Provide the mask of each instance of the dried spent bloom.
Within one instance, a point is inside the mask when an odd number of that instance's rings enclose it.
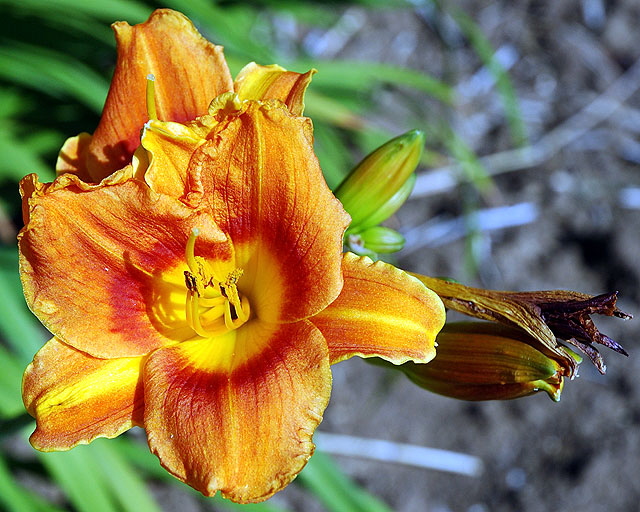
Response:
[[[68,141],[61,157],[67,166],[53,183],[43,184],[32,174],[21,180],[25,226],[19,235],[21,277],[27,304],[54,336],[36,355],[23,376],[23,401],[37,424],[30,443],[42,451],[66,450],[99,437],[114,437],[134,426],[144,427],[150,448],[169,472],[209,497],[218,491],[236,502],[257,502],[268,498],[296,477],[313,452],[312,436],[328,402],[331,386],[330,364],[353,356],[380,357],[397,364],[433,359],[435,336],[444,323],[444,308],[438,296],[413,277],[392,266],[342,252],[342,239],[350,218],[327,187],[314,153],[311,120],[302,117],[303,95],[311,74],[292,73],[275,66],[246,66],[231,89],[215,76],[227,73],[218,48],[203,40],[183,15],[163,9],[135,28],[116,23],[119,45],[118,65],[100,126],[87,145]],[[151,73],[173,93],[159,95],[158,117],[175,102],[181,116],[191,112],[183,96],[198,95],[207,80],[215,82],[216,98],[201,116],[183,122],[154,120],[146,121],[138,149],[130,135],[138,130],[140,103],[146,101],[136,82]],[[113,166],[132,161],[115,172]]]
[[[522,329],[558,357],[570,362],[574,357],[556,340],[559,338],[583,351],[601,373],[605,373],[606,367],[602,358],[594,344],[600,344],[626,356],[627,354],[622,346],[607,336],[599,332],[590,315],[599,314],[627,319],[632,317],[616,307],[617,292],[595,296],[565,290],[522,292],[498,291],[475,288],[436,278],[416,274],[412,274],[440,296],[446,307],[473,317],[496,322]]]
[[[426,364],[407,362],[398,368],[416,384],[430,391],[453,398],[472,401],[515,399],[544,391],[555,401],[559,401],[565,378],[571,378],[574,374],[576,364],[553,358],[539,350],[537,341],[520,329],[489,322],[456,322],[446,324],[436,338],[438,350],[435,359]],[[389,365],[382,361],[377,364]]]

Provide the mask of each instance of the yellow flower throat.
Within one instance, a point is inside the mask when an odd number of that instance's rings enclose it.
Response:
[[[241,296],[237,287],[237,282],[244,272],[241,268],[237,268],[228,274],[224,280],[218,278],[214,273],[211,267],[205,259],[194,254],[195,242],[200,233],[198,228],[193,228],[184,251],[189,270],[184,271],[185,281],[187,290],[185,311],[187,322],[192,329],[200,336],[209,338],[222,335],[241,326],[250,318],[250,305],[246,296]]]

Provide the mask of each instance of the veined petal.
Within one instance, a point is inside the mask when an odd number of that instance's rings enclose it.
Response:
[[[291,322],[311,316],[323,309],[336,298],[342,286],[341,265],[342,237],[349,220],[348,215],[326,185],[314,153],[310,120],[292,116],[281,104],[246,101],[238,111],[214,114],[220,118],[205,144],[198,147],[191,161],[188,178],[192,195],[201,195],[200,206],[212,211],[217,225],[228,235],[235,249],[236,265],[245,271],[239,286],[245,288],[247,295],[252,290],[261,290],[257,296],[250,297],[252,310],[264,321]]]
[[[30,439],[33,446],[42,451],[67,450],[79,444],[87,444],[97,437],[113,438],[134,426],[142,425],[144,404],[141,376],[143,358],[96,359],[53,338],[38,352],[25,372],[23,382],[23,399],[28,412],[36,418],[37,427]]]
[[[307,321],[278,325],[253,321],[220,338],[187,342],[153,352],[144,369],[145,403],[145,423],[150,447],[167,470],[207,496],[212,496],[219,490],[229,499],[239,502],[252,502],[265,500],[289,483],[303,467],[313,452],[312,434],[319,423],[329,398],[331,381],[327,348],[320,332]]]
[[[221,259],[231,258],[226,238],[216,227],[210,216],[190,209],[171,197],[154,193],[143,182],[128,178],[125,172],[114,174],[101,185],[89,185],[70,174],[62,175],[50,185],[39,184],[35,175],[27,176],[22,182],[26,225],[19,235],[21,275],[27,304],[51,332],[66,343],[93,356],[108,358],[141,356],[169,342],[182,340],[194,334],[186,324],[184,307],[186,291],[183,272],[187,269],[185,247],[192,228],[197,225],[200,229],[199,246]]]
[[[260,100],[276,99],[285,103],[293,115],[300,116],[304,109],[304,94],[316,70],[311,70],[303,74],[286,70],[278,65],[263,66],[252,62],[244,67],[237,76],[234,82],[235,91],[241,99]]]
[[[398,365],[410,361],[426,363],[435,356],[435,338],[445,322],[445,309],[439,297],[416,279],[391,265],[379,261],[375,263],[366,257],[358,257],[351,253],[345,253],[343,263],[344,284],[341,294],[329,307],[310,319],[320,330],[327,340],[332,364],[357,355],[363,357],[380,357]]]
[[[113,25],[117,40],[118,60],[101,119],[92,139],[86,161],[86,172],[95,183],[128,163],[139,142],[141,128],[148,119],[146,103],[146,78],[150,73],[155,76],[155,101],[158,118],[166,121],[185,122],[205,113],[211,100],[220,94],[233,89],[232,80],[220,46],[216,46],[204,39],[186,17],[178,12],[166,9],[159,9],[152,14],[147,22],[132,27],[125,22],[118,22]]]

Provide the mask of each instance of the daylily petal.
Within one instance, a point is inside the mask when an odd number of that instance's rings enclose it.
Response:
[[[306,463],[313,451],[312,434],[321,419],[329,398],[331,381],[327,348],[320,332],[307,321],[281,325],[265,324],[255,320],[221,338],[187,342],[155,352],[150,357],[144,371],[145,393],[145,423],[150,447],[167,470],[204,494],[210,496],[221,490],[224,496],[238,502],[252,502],[266,499],[289,483]]]
[[[140,356],[169,342],[194,336],[185,322],[185,245],[194,225],[201,227],[200,246],[221,259],[230,257],[226,240],[209,215],[192,211],[173,198],[153,193],[143,182],[128,178],[126,169],[113,175],[100,186],[87,184],[70,174],[62,175],[50,185],[39,184],[35,175],[26,176],[22,184],[27,210],[26,226],[19,235],[21,276],[27,303],[49,330],[63,341],[94,356],[107,358]]]
[[[329,307],[310,319],[320,330],[327,340],[332,364],[354,356],[383,358],[395,364],[401,364],[408,361],[429,362],[435,355],[434,341],[445,320],[445,309],[439,297],[416,279],[393,266],[379,261],[375,263],[366,257],[358,257],[351,253],[345,253],[343,261],[344,284],[341,294]]]
[[[59,153],[56,164],[56,174],[71,173],[76,174],[79,178],[86,182],[92,181],[88,173],[85,164],[92,137],[89,133],[82,133],[74,137],[67,139],[63,145]]]
[[[187,173],[196,149],[207,141],[201,135],[189,127],[178,123],[155,121],[150,121],[146,126],[141,141],[142,146],[148,153],[148,167],[141,173],[147,183],[154,191],[173,196],[186,204],[190,204],[189,198],[190,194]],[[196,194],[196,203],[199,198],[201,194]]]
[[[136,425],[142,425],[144,404],[141,376],[143,358],[96,359],[53,338],[38,352],[26,370],[23,382],[23,399],[28,412],[36,418],[37,427],[30,440],[34,447],[42,451],[67,450],[79,444],[87,444],[97,437],[113,438]]]
[[[158,9],[152,14],[147,22],[132,27],[125,22],[118,22],[113,25],[117,40],[118,60],[101,119],[92,139],[85,164],[87,173],[95,183],[128,163],[139,142],[141,128],[148,119],[146,104],[146,78],[149,73],[155,76],[155,101],[158,118],[166,121],[185,122],[205,113],[211,100],[220,94],[233,89],[232,80],[220,46],[216,46],[204,39],[186,17],[178,12],[166,9]]]
[[[263,66],[252,62],[244,67],[237,76],[234,82],[235,91],[241,99],[262,100],[277,99],[286,104],[293,115],[300,116],[304,110],[304,94],[316,70],[311,70],[303,74],[289,71],[278,65]]]
[[[309,119],[292,116],[280,103],[236,102],[237,98],[228,94],[228,103],[218,102],[218,110],[200,120],[201,126],[189,128],[207,137],[206,142],[185,141],[185,130],[166,123],[151,123],[143,142],[152,152],[150,174],[144,176],[152,187],[165,189],[185,183],[187,188],[174,191],[174,197],[183,198],[189,205],[212,211],[217,225],[227,234],[235,249],[235,266],[245,270],[238,287],[254,291],[251,300],[252,310],[264,321],[291,322],[314,315],[335,299],[342,285],[340,268],[342,237],[350,218],[327,187],[313,151],[311,127]],[[174,163],[188,163],[186,175],[180,176],[180,167]],[[173,130],[173,138],[165,136]]]

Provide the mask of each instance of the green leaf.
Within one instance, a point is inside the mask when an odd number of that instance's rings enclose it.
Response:
[[[326,180],[329,186],[333,191],[343,180],[347,173],[353,165],[351,157],[343,139],[339,135],[338,131],[325,124],[317,123],[314,129],[314,147],[323,171]]]
[[[60,509],[47,503],[31,491],[27,490],[14,479],[11,473],[10,468],[0,452],[0,508],[7,512],[64,512]]]
[[[22,86],[40,91],[53,96],[68,96],[82,103],[96,112],[101,112],[108,89],[108,82],[101,76],[81,62],[66,55],[37,46],[19,45],[0,47],[0,78]]]
[[[28,309],[24,301],[22,290],[18,275],[18,268],[17,247],[0,247],[0,304],[2,304],[2,313],[0,317],[0,333],[20,362],[21,367],[26,365],[47,338],[46,332]]]
[[[262,22],[264,14],[256,9],[246,5],[223,8],[208,0],[165,0],[164,4],[185,14],[196,24],[206,38],[217,44],[223,44],[227,52],[236,53],[243,56],[247,62],[253,60],[262,64],[271,64],[276,60],[269,44],[257,37],[256,26]]]
[[[4,347],[0,344],[0,417],[5,418],[12,418],[20,414],[24,409],[21,397],[21,389],[22,373],[24,370],[24,365],[12,354]],[[0,434],[4,434],[4,429]]]
[[[117,446],[121,439],[99,439],[92,442],[91,446],[95,457],[100,461],[99,469],[102,473],[104,481],[119,504],[118,510],[124,512],[159,512],[160,508],[152,498],[145,484],[133,467],[122,455]]]
[[[438,138],[452,156],[456,159],[460,166],[464,179],[472,184],[476,189],[482,193],[488,192],[493,186],[493,182],[483,165],[475,153],[457,133],[451,129],[448,125],[441,123],[438,128],[431,135]]]
[[[302,68],[308,68],[315,67],[319,71],[314,77],[314,85],[322,87],[339,85],[340,87],[360,91],[367,91],[381,83],[405,85],[426,93],[436,99],[448,104],[453,101],[453,90],[449,85],[422,72],[395,66],[372,62],[350,61],[339,61],[296,61],[295,66]]]
[[[68,19],[83,17],[90,17],[99,19],[109,24],[118,20],[125,20],[131,23],[138,23],[144,21],[151,12],[151,8],[141,3],[131,0],[95,0],[84,2],[76,0],[20,0],[19,5],[21,11],[45,18],[55,13],[64,13]],[[0,0],[0,5],[15,7],[16,0]]]
[[[35,133],[33,139],[25,138],[22,139],[16,136],[8,130],[1,130],[2,125],[7,123],[0,123],[0,153],[2,157],[0,164],[0,177],[9,179],[16,182],[29,173],[36,173],[43,181],[50,181],[55,175],[52,169],[47,165],[43,161],[39,156],[44,148],[38,146],[42,143],[47,146],[54,141],[59,143],[59,139],[56,135],[48,134],[52,137],[47,141],[44,133],[39,133],[44,138],[35,138]]]
[[[101,466],[101,460],[97,457],[94,448],[90,445],[77,447],[67,452],[47,453],[38,452],[38,456],[51,475],[64,491],[74,507],[81,512],[119,512],[119,508],[107,491],[108,485],[101,471],[95,470]]]

